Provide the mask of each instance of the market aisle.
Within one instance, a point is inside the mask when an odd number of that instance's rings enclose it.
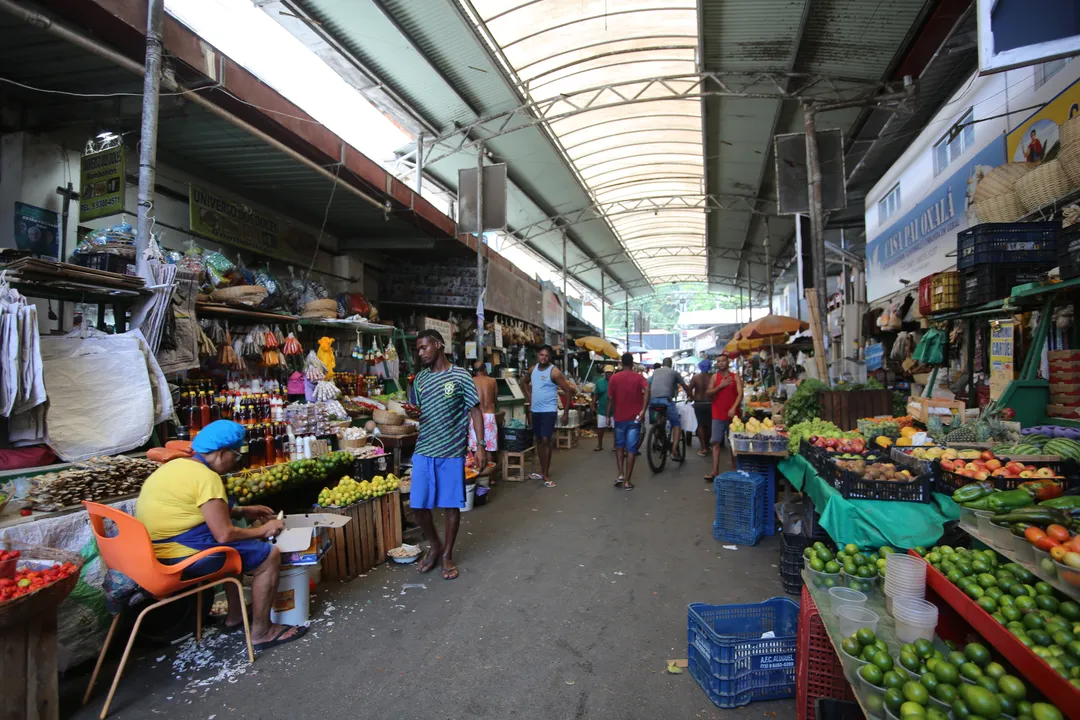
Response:
[[[419,576],[413,566],[384,566],[353,583],[321,586],[314,604],[312,629],[303,641],[262,654],[253,666],[244,665],[239,636],[210,638],[215,653],[165,650],[142,654],[121,683],[110,718],[146,718],[158,713],[173,718],[377,717],[385,713],[400,718],[760,718],[771,711],[781,718],[794,718],[794,701],[753,704],[734,711],[718,712],[689,675],[666,675],[665,659],[686,657],[686,604],[755,602],[783,593],[777,569],[779,539],[767,538],[756,547],[727,551],[711,537],[714,497],[701,478],[704,461],[694,455],[681,470],[673,466],[655,479],[643,462],[635,491],[614,490],[614,454],[592,451],[593,441],[585,439],[577,450],[557,452],[552,466],[559,487],[547,490],[538,483],[500,485],[493,503],[463,516],[458,556],[462,577],[448,583],[435,574]],[[107,680],[90,706],[75,713],[78,718],[95,718],[107,689]]]

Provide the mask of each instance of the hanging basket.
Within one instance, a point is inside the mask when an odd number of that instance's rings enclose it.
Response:
[[[386,425],[377,423],[379,431],[383,436],[392,437],[399,437],[417,434],[418,430],[416,426],[412,425]]]
[[[977,202],[972,206],[980,223],[1011,223],[1016,221],[1020,216],[1024,215],[1025,211],[1014,191],[1010,190],[1006,193],[981,202]]]
[[[406,418],[404,414],[379,409],[375,409],[372,414],[373,419],[379,426],[399,426],[404,425]]]
[[[973,195],[973,200],[976,204],[1013,192],[1016,181],[1037,167],[1035,163],[1007,163],[993,169],[980,180]]]
[[[1072,186],[1059,160],[1054,159],[1042,164],[1016,181],[1015,190],[1019,200],[1026,211],[1031,212],[1050,204],[1068,193]]]
[[[1059,136],[1061,147],[1066,148],[1076,145],[1080,145],[1080,114],[1061,124],[1059,131]]]
[[[1057,158],[1070,182],[1072,188],[1080,187],[1080,141],[1071,145],[1066,145],[1061,148]]]

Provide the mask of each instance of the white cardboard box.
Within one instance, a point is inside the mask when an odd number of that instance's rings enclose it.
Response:
[[[331,545],[327,528],[341,528],[352,519],[346,515],[327,513],[311,513],[305,514],[290,515],[283,518],[285,529],[274,541],[282,555],[282,565],[314,565]]]

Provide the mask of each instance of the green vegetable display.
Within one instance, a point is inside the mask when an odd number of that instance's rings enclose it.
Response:
[[[784,410],[784,416],[786,423],[789,427],[803,422],[812,420],[820,415],[821,407],[818,398],[818,394],[823,391],[827,391],[831,388],[821,381],[814,379],[807,379],[800,383],[785,405]]]
[[[787,426],[789,441],[788,449],[790,454],[798,454],[800,443],[803,439],[815,436],[830,438],[842,438],[857,437],[859,433],[842,431],[836,424],[822,420],[815,418]],[[785,417],[787,417],[787,411],[785,407]]]

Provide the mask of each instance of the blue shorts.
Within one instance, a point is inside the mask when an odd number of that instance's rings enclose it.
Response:
[[[243,573],[251,573],[263,563],[275,547],[269,542],[259,539],[249,539],[223,545],[233,548],[240,554]],[[175,542],[192,549],[194,554],[210,548],[224,546],[214,538],[205,522],[176,536],[155,542]],[[208,575],[220,570],[225,561],[224,553],[208,556],[185,568],[181,577],[186,580]],[[174,565],[182,562],[187,558],[157,558],[162,564]]]
[[[666,408],[666,414],[668,422],[672,427],[676,428],[681,427],[681,417],[676,403],[670,399],[664,398],[652,398],[650,401],[650,408],[657,407],[662,407]]]
[[[448,458],[433,458],[414,453],[412,457],[412,481],[410,497],[410,507],[415,510],[430,510],[435,508],[460,509],[466,505],[465,490],[465,461],[464,457]]]
[[[558,412],[532,412],[532,425],[535,438],[552,438],[557,422]]]
[[[614,423],[615,438],[615,447],[624,449],[638,455],[638,447],[640,439],[641,424],[634,419],[633,421],[623,421]]]

